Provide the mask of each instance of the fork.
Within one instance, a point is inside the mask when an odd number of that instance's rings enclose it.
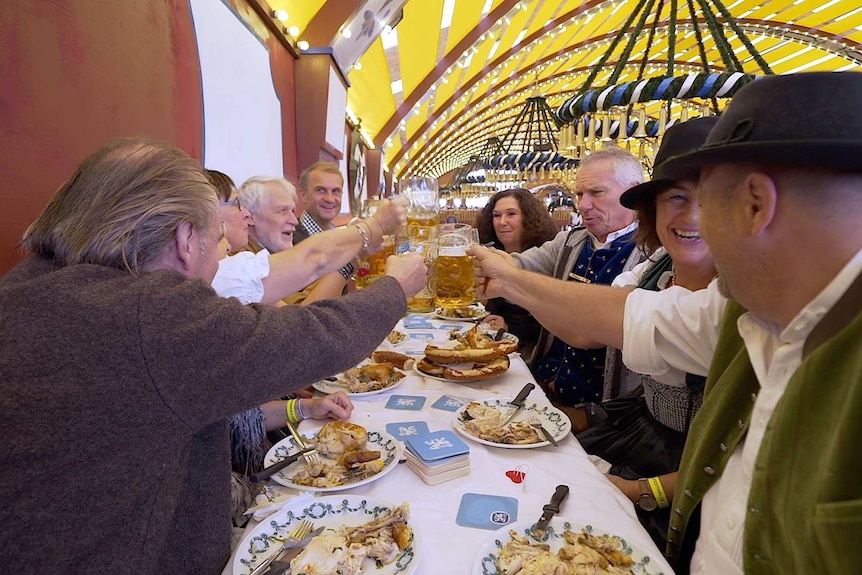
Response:
[[[305,440],[305,438],[299,434],[297,430],[290,421],[286,421],[287,427],[300,449],[306,449],[309,447]],[[320,464],[320,457],[316,449],[312,449],[304,454],[303,456],[306,466],[308,466]]]
[[[543,425],[535,413],[530,413],[528,416],[528,421],[529,425],[538,430],[540,434],[544,436],[550,443],[556,447],[558,446],[556,439],[553,436]]]
[[[275,553],[268,557],[259,565],[252,570],[250,575],[260,575],[266,572],[272,563],[282,557],[310,534],[314,527],[310,521],[306,520],[302,520],[291,533],[287,536],[285,541],[281,548]]]

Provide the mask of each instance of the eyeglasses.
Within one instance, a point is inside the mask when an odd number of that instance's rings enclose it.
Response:
[[[235,197],[235,198],[228,200],[219,202],[220,207],[221,206],[227,206],[236,205],[236,207],[241,211],[242,207],[240,203],[239,197]]]

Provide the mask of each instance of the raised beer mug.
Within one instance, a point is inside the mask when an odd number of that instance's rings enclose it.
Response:
[[[363,288],[384,275],[387,256],[395,254],[395,239],[392,235],[383,237],[383,247],[378,251],[371,254],[363,253],[357,257],[355,284],[358,289]],[[363,218],[371,217],[377,210],[381,200],[375,199],[369,199],[364,202],[361,214]]]
[[[409,202],[407,224],[407,239],[412,242],[426,242],[433,241],[433,234],[432,230],[439,222],[439,192],[438,183],[435,178],[421,177],[407,177],[399,182],[400,193],[407,198]]]
[[[438,226],[437,288],[436,305],[445,308],[456,308],[470,305],[476,300],[475,282],[472,259],[466,252],[469,247],[478,243],[478,230],[468,224],[458,223],[447,223]]]
[[[436,242],[410,242],[408,252],[422,254],[427,269],[427,273],[425,287],[412,297],[408,298],[407,303],[408,310],[412,312],[425,313],[434,311],[435,307],[436,285],[436,264],[438,257],[438,247]]]

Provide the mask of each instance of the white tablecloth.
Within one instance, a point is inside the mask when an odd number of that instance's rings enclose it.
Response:
[[[471,574],[477,552],[494,531],[458,526],[456,520],[462,494],[473,493],[505,496],[518,498],[518,520],[537,520],[558,484],[569,485],[570,494],[563,504],[559,515],[576,523],[589,524],[599,530],[619,535],[651,557],[656,572],[672,573],[660,552],[637,520],[633,504],[607,480],[592,463],[572,434],[554,446],[529,449],[510,449],[491,447],[465,439],[470,447],[470,475],[432,486],[426,484],[404,463],[381,479],[345,493],[371,496],[397,505],[407,500],[410,504],[411,523],[416,531],[420,555],[415,575],[454,574]],[[405,421],[426,421],[431,431],[452,428],[453,412],[432,408],[432,404],[444,394],[471,400],[492,397],[512,398],[528,382],[535,382],[525,363],[517,354],[512,354],[510,370],[502,376],[483,382],[460,384],[411,375],[394,390],[354,401],[355,408],[351,421],[368,428],[384,430],[387,423]],[[393,348],[403,353],[420,352],[425,346],[424,334],[429,334],[438,340],[445,340],[449,329],[456,327],[467,328],[470,324],[431,320],[435,329],[421,328],[406,329],[400,323],[398,329],[411,335],[411,339]],[[423,396],[427,398],[422,411],[394,410],[384,408],[392,394]],[[528,466],[526,483],[514,484],[505,474],[520,465]],[[537,385],[527,401],[549,402]],[[300,430],[319,426],[320,422],[308,421],[300,424]],[[223,573],[231,574],[230,562]]]

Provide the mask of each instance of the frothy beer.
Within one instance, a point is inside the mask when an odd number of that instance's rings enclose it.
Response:
[[[440,247],[437,263],[437,293],[436,304],[441,307],[450,308],[466,306],[472,304],[476,297],[474,275],[472,259],[467,255],[464,247],[452,247],[448,248]]]

